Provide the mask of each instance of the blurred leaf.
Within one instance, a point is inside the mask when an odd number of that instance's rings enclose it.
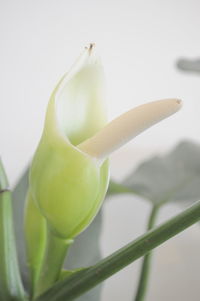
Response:
[[[68,269],[74,269],[82,267],[91,265],[95,263],[101,259],[100,240],[101,229],[102,223],[102,215],[103,214],[99,213],[90,226],[81,234],[76,238],[74,243],[70,250],[65,263],[64,267]],[[14,189],[13,194],[13,204],[14,218],[16,237],[17,245],[19,256],[19,260],[20,268],[25,286],[28,290],[28,273],[26,265],[25,252],[24,234],[23,227],[23,216],[25,199],[28,186],[28,168],[19,180]],[[79,301],[96,301],[100,300],[101,284],[89,292],[77,299]]]
[[[6,174],[2,163],[0,158],[0,242],[1,240],[0,249],[0,298],[2,301],[9,300],[27,300],[21,280],[16,249],[16,241],[14,232],[13,213],[13,203]]]
[[[14,223],[16,238],[18,254],[19,254],[19,263],[23,281],[27,290],[28,287],[28,273],[25,260],[25,244],[24,237],[23,222],[24,216],[23,218],[24,210],[24,205],[28,184],[28,168],[21,177],[15,187],[13,191],[13,205]]]
[[[177,62],[177,68],[183,71],[186,71],[199,73],[200,71],[200,59],[191,60],[187,59],[179,59]]]
[[[96,264],[85,271],[76,273],[63,280],[58,282],[43,294],[37,297],[34,301],[54,301],[75,300],[79,296],[97,285],[141,257],[145,255],[166,241],[182,231],[183,231],[195,223],[199,221],[200,215],[200,200],[177,215],[151,230],[140,236],[139,237],[110,255],[101,260]]]
[[[109,184],[108,190],[107,192],[107,196],[110,195],[116,194],[131,193],[135,193],[136,195],[136,192],[132,189],[128,187],[127,187],[124,185],[116,182],[112,180],[111,180]]]
[[[178,146],[165,156],[155,157],[143,163],[121,183],[121,191],[123,189],[141,196],[149,200],[155,204],[160,204],[168,202],[181,201],[195,201],[200,199],[200,145],[186,141],[180,143]],[[110,194],[115,192],[113,184],[112,183]]]

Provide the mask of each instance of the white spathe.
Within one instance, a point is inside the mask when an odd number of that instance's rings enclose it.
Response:
[[[116,150],[125,144],[136,136],[153,125],[177,112],[181,108],[182,104],[181,100],[177,99],[164,99],[144,104],[130,110],[121,115],[109,123],[92,137],[81,143],[81,144],[77,147],[90,156],[95,158],[99,164],[102,164],[107,157]]]

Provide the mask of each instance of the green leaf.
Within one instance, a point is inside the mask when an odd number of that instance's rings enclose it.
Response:
[[[13,210],[14,218],[15,230],[17,246],[19,257],[19,263],[23,281],[26,288],[28,289],[28,272],[26,262],[25,244],[24,233],[24,229],[23,225],[24,219],[24,211],[25,199],[28,187],[28,169],[26,169],[26,170],[21,177],[17,183],[13,191]]]
[[[80,268],[72,270],[64,270],[64,268],[61,272],[61,274],[59,280],[60,281],[61,281],[75,274],[75,273],[84,272],[88,270],[90,268],[88,267],[86,268]]]
[[[130,190],[131,192],[141,196],[155,204],[163,204],[167,202],[182,201],[195,201],[200,199],[200,145],[189,141],[182,142],[169,153],[164,156],[155,157],[143,163],[120,184],[125,189]]]
[[[16,248],[14,231],[13,220],[12,204],[11,193],[9,189],[7,178],[2,164],[0,159],[0,242],[1,240],[0,249],[0,300],[5,301],[19,301],[26,300],[26,297],[21,280],[18,263]]]
[[[79,272],[64,280],[59,282],[46,292],[37,298],[36,301],[61,301],[65,300],[70,301],[75,299],[79,296],[128,265],[139,258],[143,256],[153,249],[198,221],[200,218],[200,201],[199,201],[179,214],[153,229],[154,230],[149,231],[132,242],[99,262],[84,272]]]
[[[186,202],[178,202],[182,205],[189,201],[193,202],[200,199],[200,145],[187,141],[180,143],[178,146],[165,156],[155,157],[143,163],[121,183],[111,182],[108,190],[109,194],[129,193],[136,194],[151,201],[153,208],[157,209],[167,202],[184,201]],[[148,253],[143,260],[142,268],[137,293],[135,300],[143,300],[146,293],[151,253]]]
[[[69,270],[91,265],[97,262],[101,257],[100,242],[100,238],[102,223],[102,215],[103,214],[99,213],[90,226],[82,233],[76,238],[74,243],[70,250],[65,263],[64,267]],[[23,276],[23,280],[28,289],[28,273],[26,263],[25,255],[25,251],[23,223],[23,218],[24,206],[26,194],[28,187],[28,168],[19,180],[15,187],[13,195],[14,203],[14,212],[15,228],[17,240],[17,245],[20,257],[20,268]],[[78,301],[96,301],[100,300],[101,286],[94,289],[78,299]]]
[[[138,193],[135,191],[132,190],[134,189],[125,186],[125,185],[118,183],[113,180],[110,180],[108,189],[107,194],[108,195],[120,194],[127,193]]]
[[[178,69],[179,69],[183,71],[199,73],[200,71],[200,59],[193,59],[195,60],[186,59],[182,58],[184,59],[180,59],[177,61],[177,65]]]

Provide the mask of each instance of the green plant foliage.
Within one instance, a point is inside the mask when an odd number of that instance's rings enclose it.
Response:
[[[181,70],[182,71],[192,72],[199,73],[200,71],[200,59],[193,59],[195,60],[186,59],[182,58],[184,59],[179,59],[177,62],[177,68]]]
[[[16,240],[19,257],[19,263],[23,281],[25,285],[26,288],[28,288],[28,273],[26,263],[25,245],[24,234],[24,229],[23,225],[24,217],[24,209],[25,199],[28,187],[28,167],[26,170],[20,178],[15,186],[13,190],[13,208],[14,220],[15,228]]]
[[[21,280],[18,263],[16,249],[13,220],[12,203],[11,193],[9,187],[8,181],[2,164],[0,159],[0,243],[1,241],[0,248],[0,301],[25,301],[26,297],[24,289]]]
[[[152,212],[156,211],[158,216],[159,208],[168,202],[176,202],[179,204],[184,205],[188,202],[193,202],[200,199],[200,145],[190,141],[182,142],[170,152],[163,156],[157,156],[139,165],[137,169],[127,176],[125,180],[120,183],[110,182],[109,191],[107,192],[111,194],[124,193],[130,193],[138,195],[151,202],[152,206]],[[140,301],[144,300],[146,295],[149,275],[149,268],[151,259],[151,255],[149,252],[144,258],[142,264],[139,283],[138,284],[137,293],[134,300],[136,301]],[[156,219],[148,230],[155,226]]]
[[[200,199],[200,145],[189,141],[184,141],[167,154],[163,156],[157,156],[143,163],[121,183],[117,183],[112,181],[110,183],[108,194],[131,193],[135,194],[148,200],[152,203],[152,206],[159,206],[169,202],[178,202],[182,204],[189,201],[193,202]],[[89,227],[82,233],[78,237],[70,249],[68,257],[65,263],[65,267],[68,271],[78,269],[84,267],[93,265],[100,260],[101,256],[100,248],[99,244],[102,225],[102,213],[100,213]],[[24,200],[28,185],[28,172],[27,170],[16,186],[13,196],[14,200],[14,205],[15,227],[17,238],[18,247],[20,255],[20,265],[23,275],[23,280],[27,283],[27,276],[25,258],[23,231],[23,214]],[[99,285],[94,288],[77,299],[79,301],[95,301],[100,300],[101,287]],[[70,276],[70,272],[65,272],[61,274],[64,279],[66,275]],[[84,271],[80,275],[84,277]],[[113,271],[115,270],[113,265]]]
[[[200,218],[200,200],[179,214],[146,233],[109,256],[100,261],[96,264],[85,271],[81,271],[74,274],[59,282],[53,286],[43,294],[36,299],[36,301],[63,301],[65,300],[70,301],[75,299],[79,296],[92,288],[134,261],[148,253],[153,249],[198,221]]]
[[[143,163],[123,181],[121,184],[112,182],[109,191],[110,195],[117,192],[124,193],[134,193],[150,201],[154,204],[159,205],[169,202],[184,201],[196,201],[200,199],[200,145],[189,141],[182,142],[169,153],[163,156],[157,156]]]

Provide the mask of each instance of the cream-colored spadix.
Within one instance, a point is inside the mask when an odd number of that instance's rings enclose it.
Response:
[[[162,100],[156,101],[141,105],[123,114],[106,125],[103,129],[98,132],[92,137],[88,139],[79,145],[78,148],[92,157],[96,158],[100,164],[113,152],[125,144],[143,131],[147,129],[162,120],[168,117],[178,111],[181,107],[181,101],[177,99],[166,99]]]

